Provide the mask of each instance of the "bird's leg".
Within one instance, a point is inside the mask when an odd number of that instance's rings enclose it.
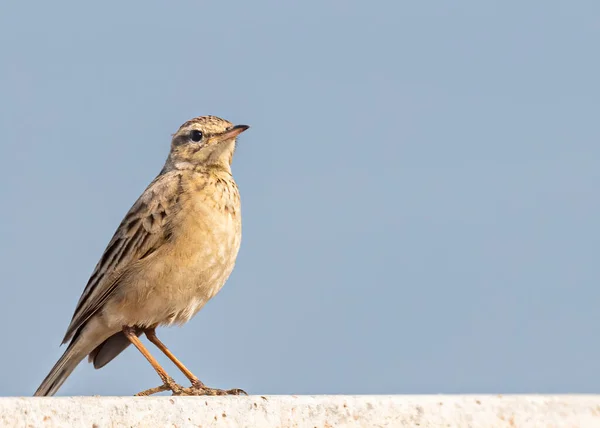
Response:
[[[174,395],[180,393],[182,387],[177,384],[165,371],[142,343],[136,333],[135,327],[123,326],[122,331],[127,338],[142,354],[153,367],[163,382],[162,386],[141,392],[135,395],[150,395],[157,392],[169,390],[173,391]]]
[[[160,341],[156,335],[154,327],[151,329],[145,330],[145,334],[150,342],[152,343],[170,359],[177,367],[190,381],[193,387],[200,388],[204,388],[205,386],[184,364],[179,361],[171,351]]]
[[[243,394],[247,395],[244,391],[240,389],[222,390],[208,387],[202,382],[180,361],[175,356],[158,338],[156,335],[155,328],[151,328],[144,331],[149,341],[152,343],[168,357],[190,381],[193,387],[189,388],[185,388],[179,393],[174,393],[174,395],[239,395]]]

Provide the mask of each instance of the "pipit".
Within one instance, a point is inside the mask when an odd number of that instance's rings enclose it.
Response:
[[[80,298],[62,344],[70,342],[66,350],[37,390],[35,396],[53,396],[84,357],[88,356],[96,369],[103,367],[131,344],[141,352],[161,378],[163,385],[138,393],[143,395],[170,390],[175,395],[237,395],[244,392],[240,389],[224,390],[207,387],[171,353],[155,334],[155,327],[186,323],[220,290],[233,270],[241,240],[241,217],[239,192],[231,172],[231,164],[238,135],[249,128],[245,125],[236,125],[215,116],[203,116],[185,122],[173,136],[169,155],[161,172],[150,184],[125,216],[96,266]],[[191,382],[191,387],[185,388],[177,384],[156,361],[138,337],[143,334],[179,368]]]

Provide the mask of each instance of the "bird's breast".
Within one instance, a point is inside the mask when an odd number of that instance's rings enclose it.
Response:
[[[115,312],[122,314],[121,324],[142,325],[185,323],[201,309],[205,303],[217,294],[224,284],[233,270],[241,241],[241,217],[237,187],[235,196],[214,184],[194,187],[184,181],[184,187],[178,198],[177,202],[169,214],[170,218],[166,226],[168,238],[164,245],[149,257],[143,260],[132,274],[131,282],[134,286],[124,289]]]
[[[172,249],[175,268],[173,274],[178,278],[172,282],[178,283],[182,295],[197,303],[198,308],[194,309],[194,313],[219,291],[233,270],[241,241],[241,216],[238,196],[233,198],[217,185],[211,189],[206,186],[200,191],[182,195],[180,208],[175,217],[170,245]]]

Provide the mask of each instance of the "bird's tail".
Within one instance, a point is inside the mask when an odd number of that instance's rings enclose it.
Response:
[[[80,342],[83,337],[80,336],[73,339],[63,354],[43,381],[34,394],[34,396],[53,396],[81,361],[90,351],[84,347],[82,347]]]

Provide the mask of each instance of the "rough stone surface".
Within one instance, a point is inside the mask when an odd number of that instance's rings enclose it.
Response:
[[[498,396],[480,395],[430,395],[416,396],[404,395],[384,396],[371,395],[367,396],[261,396],[239,397],[76,397],[54,398],[0,398],[0,427],[83,427],[92,428],[115,427],[235,427],[245,428],[298,427],[473,427],[600,427],[600,395],[529,396],[523,395]]]

